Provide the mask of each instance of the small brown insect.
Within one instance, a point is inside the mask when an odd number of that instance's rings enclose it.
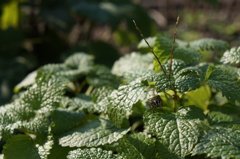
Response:
[[[158,107],[162,106],[162,100],[159,95],[155,95],[155,96],[149,99],[148,100],[149,103],[151,107],[157,108]]]

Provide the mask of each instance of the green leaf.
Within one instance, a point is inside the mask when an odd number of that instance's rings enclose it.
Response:
[[[114,155],[112,151],[101,150],[103,149],[100,148],[92,148],[88,149],[79,149],[71,151],[70,150],[68,157],[67,155],[67,159],[124,159],[120,156],[115,154]]]
[[[158,58],[162,64],[166,62],[169,58],[172,48],[172,38],[163,34],[159,34],[161,35],[158,35],[155,42],[154,51]],[[154,63],[155,68],[158,68],[159,67],[156,59],[153,60],[155,60]]]
[[[208,108],[210,112],[207,115],[208,122],[209,122],[212,127],[218,127],[227,128],[236,129],[240,130],[240,119],[239,117],[240,109],[231,103],[224,104],[226,105],[220,106],[212,105]]]
[[[197,50],[202,51],[206,51],[210,50],[212,51],[216,50],[223,51],[227,50],[229,47],[228,43],[224,41],[220,40],[218,40],[210,38],[204,38],[202,39],[196,40],[189,43],[190,47],[191,47]]]
[[[201,53],[192,48],[182,47],[177,47],[176,45],[176,49],[175,47],[173,57],[175,59],[179,59],[184,61],[187,65],[191,64],[195,64],[199,62],[200,61],[202,57]]]
[[[200,134],[201,130],[200,131],[200,126],[202,126],[202,120],[204,119],[204,115],[202,111],[198,108],[194,106],[184,106],[177,110],[176,114],[167,114],[160,112],[154,112],[150,110],[144,116],[144,122],[149,132],[155,135],[160,143],[171,153],[175,154],[183,158],[184,157],[189,153],[191,152],[194,147],[194,145],[198,142],[198,138]]]
[[[195,68],[188,67],[186,68],[181,70],[178,74],[174,75],[175,81],[175,89],[180,92],[183,93],[189,91],[194,90],[200,87],[201,81],[199,70]]]
[[[36,147],[35,142],[31,137],[24,135],[17,135],[15,136],[14,136],[10,139],[7,142],[4,146],[3,153],[5,158],[14,159],[33,159],[41,159],[41,158],[38,152],[38,148]]]
[[[208,78],[208,83],[209,81],[210,86],[222,92],[223,96],[226,96],[227,99],[234,102],[235,100],[239,101],[240,100],[240,96],[239,92],[240,88],[240,81],[233,76],[225,70],[219,68],[215,68],[215,70],[212,70],[211,73]]]
[[[128,127],[128,120],[127,120],[132,113],[132,109],[133,105],[137,103],[140,100],[147,100],[147,93],[145,90],[147,89],[138,81],[133,81],[131,84],[127,85],[123,85],[118,88],[118,90],[113,91],[110,96],[109,99],[110,103],[108,105],[107,113],[110,120],[118,127]]]
[[[223,124],[225,123],[229,124],[234,121],[234,117],[223,113],[222,112],[212,111],[214,112],[209,112],[207,115],[208,120],[210,124],[211,125],[213,125],[218,124],[216,125],[223,123]]]
[[[148,53],[149,54],[143,54],[143,55],[138,53],[132,52],[134,53],[128,54],[122,57],[117,61],[114,64],[112,68],[113,75],[114,74],[115,74],[119,76],[124,76],[128,71],[142,69],[152,70],[153,68],[152,64],[153,60],[152,58],[152,54]]]
[[[72,55],[65,60],[64,64],[68,67],[75,69],[77,69],[87,72],[92,69],[93,63],[93,56],[83,53],[76,53]]]
[[[105,85],[110,86],[111,86],[115,88],[117,88],[119,86],[120,82],[120,80],[115,76],[111,73],[110,69],[104,66],[98,65],[99,66],[95,66],[93,71],[92,72],[87,78],[88,83],[93,86],[96,87],[107,86]]]
[[[82,75],[88,74],[93,68],[93,57],[90,55],[89,55],[82,53],[78,53],[74,54],[66,59],[64,64],[51,64],[45,65],[39,69],[38,70],[37,79],[42,77],[43,76],[47,76],[52,75],[50,76],[56,75],[54,76],[63,77],[72,80],[77,78]]]
[[[224,63],[225,64],[239,64],[240,62],[240,47],[234,47],[229,50],[225,52],[224,53],[221,59],[220,58],[220,62]]]
[[[59,102],[61,98],[64,93],[64,90],[66,86],[67,82],[67,80],[63,78],[59,78],[54,76],[49,79],[46,82],[44,78],[40,78],[35,85],[34,85],[26,92],[25,93],[22,99],[21,105],[22,104],[33,109],[39,109],[43,107],[49,106],[51,107],[55,105]]]
[[[194,91],[189,92],[183,96],[183,101],[184,103],[182,104],[187,105],[194,105],[204,110],[207,110],[208,106],[210,102],[211,96],[211,91],[208,85],[204,85],[206,86],[203,86],[199,88]]]
[[[51,118],[54,125],[53,128],[53,133],[56,134],[60,134],[66,131],[70,130],[76,126],[81,125],[86,116],[83,112],[77,112],[69,111],[61,109],[56,109],[52,114]]]
[[[80,94],[70,100],[69,103],[69,105],[68,110],[81,111],[83,110],[89,112],[96,111],[94,105],[93,100],[92,102],[92,97],[90,96],[88,96],[84,94]]]
[[[102,88],[98,88],[94,89],[93,93],[92,94],[92,99],[95,104],[94,105],[95,110],[98,112],[102,113],[106,113],[107,111],[107,107],[109,103],[108,98],[112,92],[113,90],[113,88],[111,87],[100,87]]]
[[[54,109],[54,108],[59,102],[64,92],[65,87],[67,82],[66,79],[58,78],[53,76],[50,78],[42,78],[40,79],[26,91],[17,99],[13,103],[0,108],[1,110],[0,117],[1,121],[0,122],[2,126],[0,129],[1,138],[5,140],[13,133],[14,129],[20,130],[24,132],[30,132],[36,134],[41,134],[43,135],[47,133],[47,128],[49,124],[48,118],[51,113]]]
[[[177,43],[175,43],[175,45],[173,55],[173,59],[183,60],[186,64],[194,64],[199,62],[201,58],[201,54],[196,49],[189,47],[186,46],[188,45],[183,45],[179,42]],[[169,60],[171,52],[172,52],[172,37],[161,34],[157,36],[155,43],[154,51],[157,56],[162,64],[163,64]],[[159,65],[156,59],[154,59],[154,65],[157,72],[159,71]]]
[[[119,145],[117,149],[121,154],[123,156],[125,156],[125,158],[132,159],[155,159],[156,157],[156,149],[155,140],[146,135],[142,133],[140,133],[136,134],[126,135],[123,139],[122,138]]]
[[[152,76],[152,80],[154,81],[157,93],[158,92],[164,92],[172,89],[170,82],[168,77],[164,76],[166,75],[164,74],[162,72],[157,74],[156,74]],[[173,84],[173,79],[171,81]]]
[[[206,153],[207,157],[215,158],[219,157],[224,158],[231,158],[229,157],[239,158],[240,156],[240,147],[239,143],[240,139],[240,132],[239,130],[223,129],[212,129],[208,131],[207,131],[200,140],[200,141],[196,146],[193,151],[193,155],[200,154],[204,153],[205,155]]]
[[[76,147],[90,147],[108,144],[112,143],[122,138],[129,130],[130,129],[119,129],[114,126],[109,120],[101,118],[98,119],[100,120],[95,120],[84,124],[79,126],[72,130],[66,132],[59,140],[59,144],[63,146]]]

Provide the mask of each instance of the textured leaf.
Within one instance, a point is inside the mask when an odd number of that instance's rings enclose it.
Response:
[[[14,159],[33,159],[41,159],[39,153],[38,154],[38,149],[35,144],[34,140],[30,137],[25,135],[17,135],[15,136],[14,136],[10,139],[7,142],[4,146],[3,152],[5,158]]]
[[[239,117],[240,109],[231,103],[228,103],[222,106],[216,106],[212,105],[208,108],[210,112],[207,115],[207,117],[208,121],[212,127],[219,127],[226,128],[239,129],[240,131],[240,119]]]
[[[234,121],[234,117],[223,113],[222,112],[212,111],[214,112],[209,112],[208,115],[208,120],[210,124],[210,125],[214,125],[216,124],[218,125],[222,123],[225,124],[223,123],[227,124],[226,123],[228,124]]]
[[[94,90],[92,94],[92,99],[95,104],[94,106],[95,110],[101,113],[106,113],[107,111],[107,107],[109,103],[108,98],[112,92],[113,90],[113,88],[109,87],[103,87],[95,89]]]
[[[169,58],[172,48],[172,37],[164,35],[165,34],[162,34],[158,35],[155,42],[154,51],[157,56],[162,64],[166,62]],[[158,62],[157,64],[156,59],[153,60],[155,60],[154,63],[155,69],[156,67],[157,65],[158,67]]]
[[[193,155],[200,154],[204,153],[205,155],[206,153],[207,157],[215,158],[219,157],[224,158],[229,158],[235,156],[235,158],[239,158],[240,156],[240,143],[239,145],[240,139],[240,132],[239,130],[223,129],[212,129],[208,131],[207,131],[200,140],[200,141],[196,146],[193,152]]]
[[[132,159],[155,159],[156,157],[156,151],[155,140],[144,134],[140,133],[136,134],[134,134],[125,136],[120,142],[118,149],[117,147],[118,152],[121,152],[122,156],[125,156],[125,158]]]
[[[152,54],[143,54],[143,55],[138,53],[132,52],[134,53],[128,54],[124,56],[114,63],[112,70],[113,74],[115,74],[119,76],[124,76],[126,71],[127,72],[133,70],[144,69],[148,69],[152,70],[153,67],[152,66],[153,59],[152,58]]]
[[[174,53],[173,58],[175,59],[179,59],[184,61],[185,63],[189,65],[189,64],[193,64],[197,63],[201,60],[202,56],[201,53],[196,50],[192,48],[182,47],[176,47],[174,51]]]
[[[137,69],[129,70],[124,73],[124,80],[126,80],[126,82],[130,82],[129,83],[137,79],[142,80],[146,80],[150,78],[152,78],[152,76],[156,74],[154,70],[145,69],[141,68],[142,69]]]
[[[224,53],[221,59],[220,58],[220,62],[224,63],[225,64],[239,64],[240,62],[240,47],[234,47],[229,50],[225,52]]]
[[[73,128],[78,125],[82,124],[82,123],[86,116],[85,114],[81,112],[77,112],[69,111],[61,109],[58,109],[53,112],[51,117],[52,119],[53,125],[54,123],[53,132],[55,134],[60,134]]]
[[[157,74],[156,74],[152,76],[152,80],[154,81],[157,93],[158,92],[164,92],[172,89],[171,84],[172,83],[174,83],[172,78],[171,83],[170,82],[168,77],[166,77],[163,73],[159,73]]]
[[[220,40],[218,40],[210,38],[203,38],[205,39],[201,39],[193,41],[189,43],[190,47],[194,48],[194,49],[203,51],[208,50],[217,50],[224,51],[228,49],[229,47],[228,43],[224,41]]]
[[[32,85],[26,92],[24,92],[22,96],[13,103],[0,108],[1,109],[0,118],[0,122],[2,126],[0,129],[1,138],[6,139],[13,133],[14,129],[21,130],[21,131],[34,133],[35,134],[47,134],[47,128],[49,124],[48,116],[50,115],[52,110],[54,110],[53,106],[57,104],[60,100],[64,92],[65,87],[67,81],[64,79],[51,77],[48,81],[43,78],[38,80],[36,84]]]
[[[90,72],[93,68],[93,57],[84,53],[78,53],[74,54],[66,59],[64,64],[51,64],[45,65],[39,69],[38,70],[38,74],[36,78],[41,78],[42,76],[51,75],[55,75],[59,77],[63,77],[71,80],[75,79],[81,75],[84,75]]]
[[[240,81],[238,80],[233,76],[224,70],[223,70],[219,68],[215,68],[214,70],[213,68],[208,78],[208,81],[210,85],[211,86],[218,90],[222,92],[223,96],[226,96],[227,99],[231,101],[240,100],[240,96],[239,92],[240,88]]]
[[[68,111],[69,110],[80,111],[84,110],[88,112],[90,112],[95,111],[94,102],[93,104],[92,97],[90,96],[88,96],[84,94],[80,94],[70,100],[69,103]]]
[[[76,147],[89,147],[103,145],[112,143],[118,140],[124,136],[129,130],[130,129],[119,129],[114,126],[110,121],[106,119],[101,118],[98,120],[92,121],[84,124],[70,131],[66,132],[64,136],[59,139],[59,144],[63,146]]]
[[[102,66],[98,65],[100,66],[95,66],[93,71],[92,72],[87,78],[88,83],[93,86],[96,87],[107,86],[111,86],[115,88],[117,88],[119,86],[120,82],[120,80],[115,76],[111,73],[110,69],[104,66]]]
[[[182,93],[199,88],[201,83],[201,79],[199,73],[200,71],[198,69],[189,67],[188,68],[182,69],[178,74],[174,75],[175,81],[175,89],[178,91]]]
[[[115,154],[114,155],[112,151],[101,150],[103,149],[100,148],[93,148],[89,149],[79,149],[71,151],[70,150],[68,157],[67,155],[67,159],[123,159],[122,157]]]
[[[118,127],[128,127],[128,120],[127,120],[132,113],[132,109],[133,105],[137,103],[140,99],[141,100],[147,99],[147,92],[145,91],[146,89],[139,81],[135,81],[128,85],[126,85],[120,86],[119,89],[112,92],[109,98],[110,103],[108,104],[108,108],[107,110],[108,116],[113,123]]]
[[[76,53],[72,55],[66,59],[64,63],[65,63],[65,65],[71,68],[76,69],[86,70],[86,72],[90,70],[93,65],[93,56],[83,53]]]
[[[24,95],[22,99],[22,104],[34,109],[39,109],[42,107],[50,106],[54,106],[57,102],[59,102],[63,94],[67,83],[66,79],[54,77],[53,75],[53,77],[46,81],[45,80],[44,78],[37,81],[37,84],[33,85]]]
[[[0,107],[0,136],[1,140],[5,140],[11,136],[12,133],[13,135],[14,129],[15,129],[19,128],[21,124],[21,120],[25,120],[34,116],[34,112],[31,110],[23,106],[18,104],[12,103],[13,104],[9,104]]]
[[[177,155],[183,158],[187,154],[191,152],[194,147],[194,145],[198,142],[198,138],[200,134],[200,127],[202,124],[202,120],[204,119],[204,115],[202,111],[198,108],[194,106],[185,106],[177,110],[176,114],[165,114],[160,112],[156,112],[148,111],[144,116],[144,122],[147,127],[147,128],[151,133],[155,135],[161,144],[168,149],[169,152]]]
[[[201,58],[201,54],[196,49],[189,47],[184,43],[186,45],[181,44],[181,42],[176,42],[175,45],[173,55],[173,59],[178,59],[184,61],[187,65],[197,63],[199,62]],[[159,36],[158,34],[155,44],[154,51],[157,56],[162,64],[163,64],[168,61],[170,57],[170,53],[172,52],[172,37],[161,34]],[[160,70],[159,65],[156,59],[153,60],[155,60],[154,63],[155,69],[158,73]]]

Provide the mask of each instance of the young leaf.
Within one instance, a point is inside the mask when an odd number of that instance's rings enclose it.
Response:
[[[31,137],[24,135],[16,135],[7,141],[7,142],[4,146],[3,153],[5,158],[13,159],[17,158],[22,159],[41,159],[41,158],[38,152],[38,148],[36,147],[35,142]]]
[[[201,81],[201,79],[199,73],[200,71],[198,69],[189,67],[187,68],[185,68],[178,72],[178,74],[174,75],[175,81],[175,89],[179,92],[183,93],[189,91],[194,90],[200,87]]]
[[[215,158],[219,157],[224,158],[228,158],[232,157],[239,158],[240,156],[240,148],[239,144],[240,138],[240,132],[239,130],[223,129],[212,129],[208,131],[207,131],[200,140],[200,141],[196,146],[193,151],[193,154],[191,155],[201,154],[203,153],[207,155],[207,157]]]
[[[120,151],[121,153],[121,155],[128,159],[155,159],[156,157],[156,149],[155,140],[146,135],[142,133],[138,133],[138,134],[127,135],[122,139],[121,140],[119,145],[117,149],[119,153]]]
[[[100,148],[92,148],[88,149],[79,149],[71,151],[70,150],[68,157],[67,155],[67,159],[124,159],[120,156],[115,154],[114,155],[112,151],[101,150],[103,149]]]
[[[211,91],[208,85],[204,85],[206,86],[203,86],[199,88],[194,91],[189,92],[186,94],[184,96],[182,100],[183,101],[185,105],[194,105],[204,110],[207,110],[208,106],[210,102],[211,96]]]
[[[200,134],[201,130],[200,131],[200,126],[202,126],[202,120],[204,119],[204,115],[202,111],[198,108],[194,106],[184,106],[177,110],[176,114],[166,114],[161,112],[157,112],[149,111],[144,115],[144,122],[149,132],[155,135],[160,143],[171,153],[175,154],[183,158],[187,154],[191,152],[194,147],[194,145],[198,142],[198,138]]]
[[[108,144],[112,143],[122,138],[129,130],[130,129],[119,129],[114,126],[109,120],[103,118],[99,118],[99,120],[95,120],[84,124],[77,127],[76,128],[66,132],[59,140],[59,144],[63,146],[76,147],[90,147]]]
[[[220,40],[218,40],[210,38],[204,38],[202,39],[193,41],[189,43],[190,47],[191,47],[197,50],[202,51],[213,50],[211,51],[217,50],[224,51],[228,49],[229,47],[228,43],[224,41]]]
[[[229,50],[225,52],[224,53],[221,59],[220,58],[220,62],[221,62],[225,64],[240,64],[240,47],[234,47]]]
[[[127,85],[123,85],[118,88],[118,90],[113,91],[110,96],[109,99],[110,102],[109,102],[107,111],[109,119],[118,127],[128,127],[128,122],[127,120],[132,113],[132,106],[140,100],[146,100],[147,96],[146,88],[138,81],[133,81],[131,84]]]
[[[162,64],[164,64],[169,58],[171,52],[172,46],[172,37],[164,35],[165,34],[161,34],[159,35],[158,35],[155,42],[154,51],[157,56]],[[155,59],[154,64],[155,68],[159,68],[157,61]]]
[[[209,84],[217,90],[221,91],[224,96],[226,96],[227,99],[234,102],[235,100],[239,101],[240,100],[240,96],[239,92],[240,88],[240,81],[226,71],[220,68],[214,68],[216,69],[211,69],[211,71],[207,71],[209,75],[208,80]]]

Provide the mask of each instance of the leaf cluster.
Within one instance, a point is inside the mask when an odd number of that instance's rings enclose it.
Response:
[[[171,38],[161,34],[152,39],[152,45],[163,66],[165,73],[160,69],[151,53],[136,52],[121,57],[113,66],[111,70],[103,65],[94,65],[93,56],[83,53],[76,53],[67,58],[63,63],[46,65],[33,72],[15,87],[15,96],[9,104],[0,107],[0,137],[3,149],[2,153],[5,158],[35,158],[44,159],[65,158],[69,159],[88,158],[121,158],[132,159],[139,158],[143,159],[188,158],[240,158],[240,128],[239,107],[240,97],[239,93],[240,87],[239,69],[236,65],[237,60],[231,60],[240,56],[237,49],[229,49],[226,42],[213,39],[202,39],[188,43],[177,39],[173,58],[170,66]],[[200,60],[206,50],[225,52],[219,63],[207,63]],[[152,107],[149,99],[161,100],[159,107]],[[139,48],[146,51],[147,47],[140,42]],[[152,98],[158,94],[159,98]]]

